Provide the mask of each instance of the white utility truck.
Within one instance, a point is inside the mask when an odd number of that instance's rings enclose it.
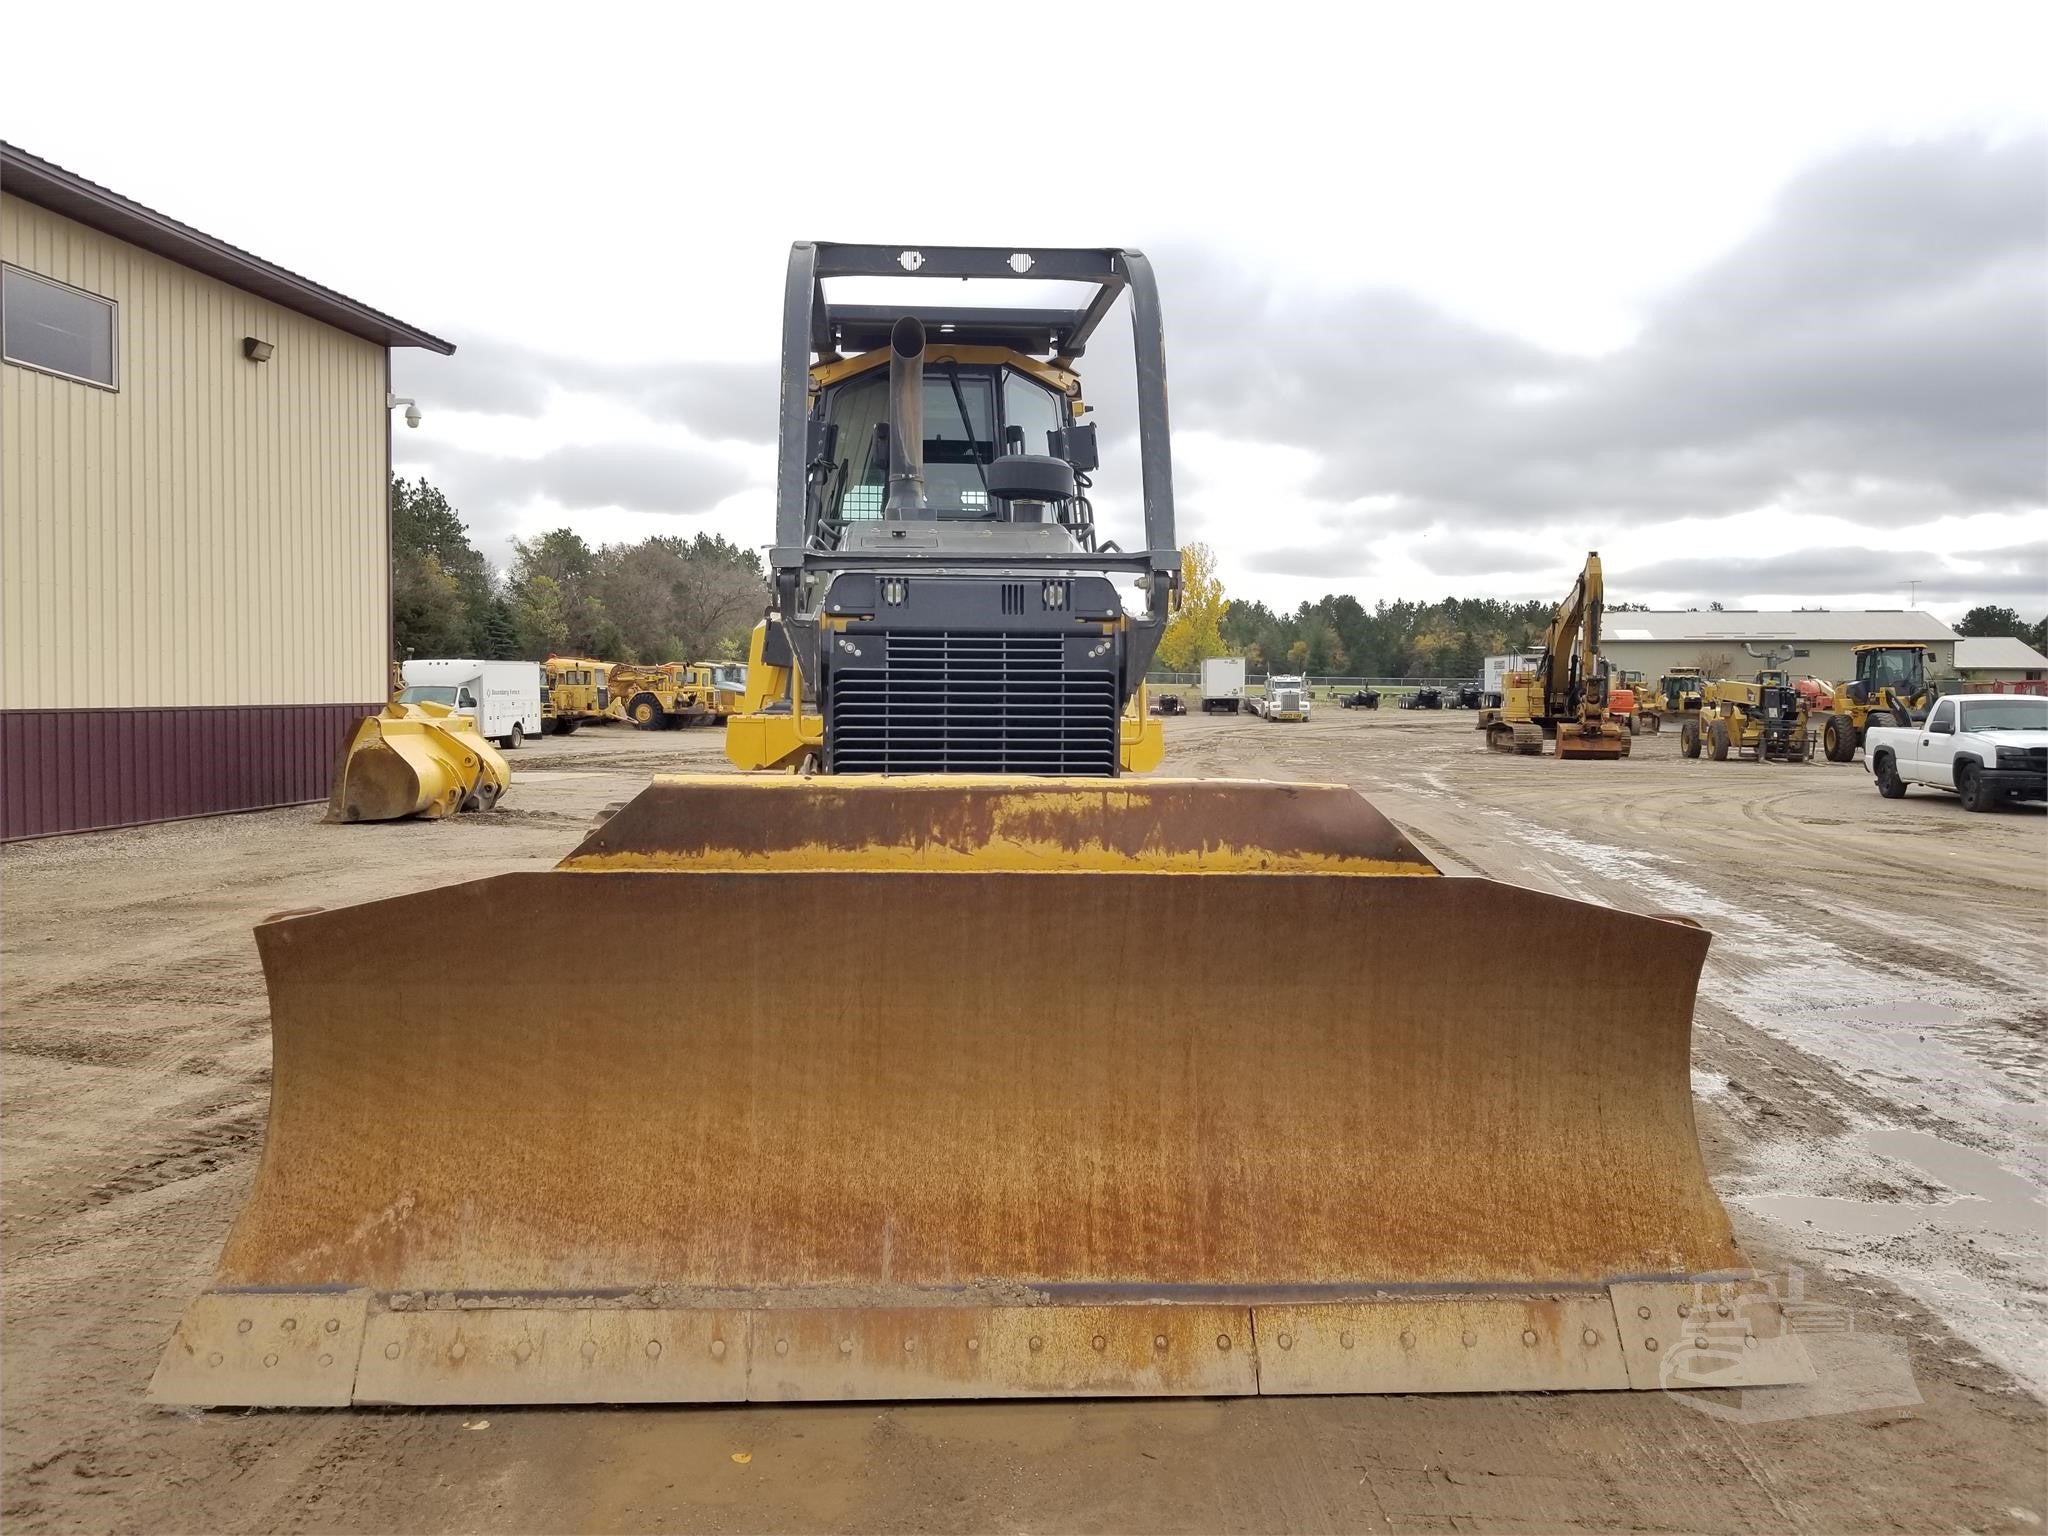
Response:
[[[1207,658],[1200,663],[1201,708],[1206,713],[1237,713],[1243,708],[1246,688],[1246,660],[1242,657]]]
[[[507,750],[517,748],[527,736],[539,736],[542,728],[542,675],[540,666],[534,662],[467,659],[424,659],[404,661],[401,666],[402,687],[396,702],[442,704],[471,717],[479,733]]]
[[[1956,793],[1967,811],[1987,811],[2007,800],[2048,800],[2048,696],[1953,695],[1936,700],[1921,724],[1869,728],[1864,742],[1865,762],[1881,796],[1901,798],[1909,786],[1917,785]]]

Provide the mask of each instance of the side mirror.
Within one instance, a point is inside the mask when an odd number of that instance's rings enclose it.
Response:
[[[1051,456],[1064,460],[1078,473],[1092,473],[1100,467],[1095,423],[1075,423],[1048,433]]]
[[[1947,718],[1929,723],[1928,730],[1933,734],[1953,734],[1954,730],[1953,724]]]

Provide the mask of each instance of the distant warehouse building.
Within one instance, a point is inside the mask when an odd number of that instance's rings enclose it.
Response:
[[[203,233],[3,142],[0,149],[0,610],[0,839],[307,802],[324,798],[345,728],[387,696],[390,619],[390,348],[419,347],[449,355],[452,345]]]
[[[1674,667],[1699,667],[1711,676],[1747,677],[1765,665],[1762,654],[1773,651],[1784,657],[1797,648],[1809,653],[1783,664],[1797,675],[1842,682],[1855,676],[1853,647],[1868,643],[1921,643],[1932,653],[1931,670],[1940,676],[1954,673],[1957,636],[1946,624],[1920,610],[1688,611],[1610,611],[1602,622],[1601,651],[1616,668],[1641,672],[1653,680]]]
[[[1956,670],[1967,683],[1985,685],[2025,681],[2038,682],[2048,678],[2048,658],[2025,641],[2014,637],[1962,638],[1956,642],[1955,659]]]

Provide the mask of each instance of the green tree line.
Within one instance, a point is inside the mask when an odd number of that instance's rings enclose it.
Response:
[[[1497,599],[1381,600],[1370,609],[1349,594],[1330,594],[1313,603],[1304,602],[1291,613],[1277,612],[1258,600],[1230,602],[1220,625],[1225,654],[1243,654],[1254,670],[1285,671],[1326,676],[1456,678],[1480,675],[1485,656],[1526,650],[1540,643],[1556,605],[1545,601],[1505,602]]]
[[[2017,638],[2048,655],[2048,616],[2031,622],[2023,619],[2017,611],[2009,607],[1997,605],[1980,605],[1970,609],[1954,627],[1957,635],[1975,638]]]
[[[426,481],[393,478],[392,490],[394,646],[398,657],[471,656],[493,659],[541,659],[552,653],[645,663],[738,657],[767,599],[765,576],[758,554],[715,535],[651,536],[636,543],[592,545],[566,527],[514,542],[515,560],[502,577],[470,542],[467,526],[441,490]]]

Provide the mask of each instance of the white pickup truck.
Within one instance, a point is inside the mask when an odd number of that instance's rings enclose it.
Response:
[[[1865,744],[1865,762],[1881,796],[1897,799],[1915,784],[1956,793],[1967,811],[1987,811],[2007,799],[2048,800],[2048,697],[2009,695],[1961,695],[1937,699],[1923,724],[1869,729]]]

